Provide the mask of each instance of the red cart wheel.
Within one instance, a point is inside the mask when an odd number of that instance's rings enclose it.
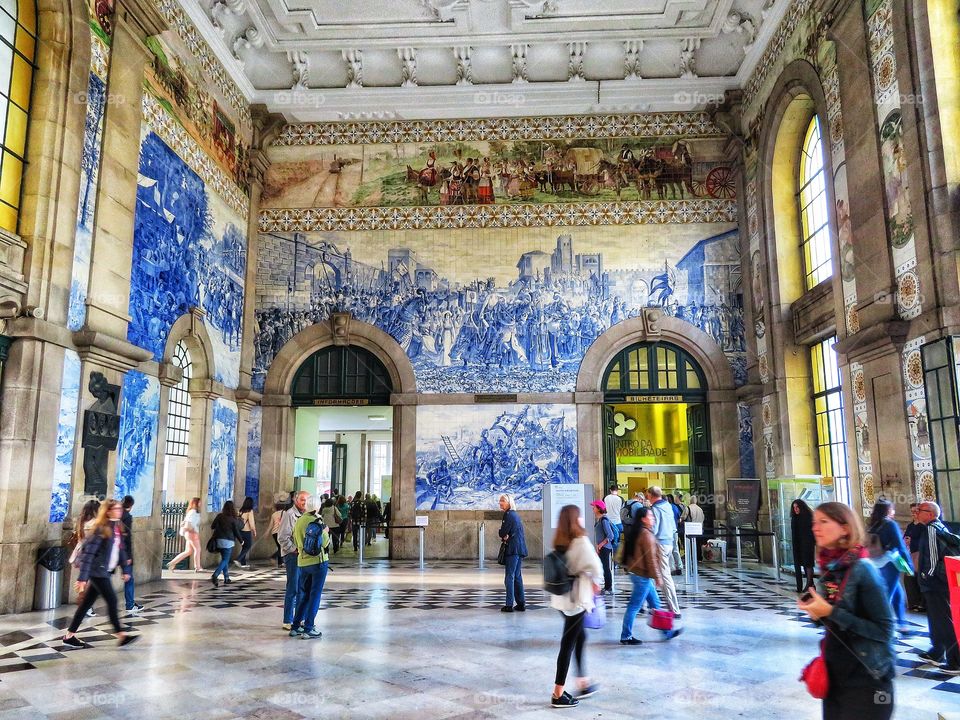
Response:
[[[722,166],[713,169],[708,174],[705,181],[706,190],[710,197],[720,199],[733,199],[736,195],[736,185],[734,179],[734,174],[730,167]]]

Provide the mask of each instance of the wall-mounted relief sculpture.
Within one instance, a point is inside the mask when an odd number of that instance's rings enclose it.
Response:
[[[83,468],[84,474],[84,494],[100,497],[106,496],[109,484],[107,473],[109,453],[116,450],[119,438],[120,417],[118,411],[120,386],[109,383],[103,373],[93,372],[90,377],[88,389],[97,401],[84,411],[82,446],[84,450]]]

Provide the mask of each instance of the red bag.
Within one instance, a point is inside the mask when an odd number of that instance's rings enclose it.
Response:
[[[804,667],[799,679],[806,684],[807,689],[811,696],[817,699],[825,699],[829,692],[829,679],[827,665],[824,655],[824,649],[826,637],[820,643],[820,654]],[[843,595],[852,566],[848,569],[840,586],[834,605],[838,604]]]
[[[826,641],[821,641],[821,653],[804,667],[800,678],[806,685],[807,689],[811,696],[817,699],[825,699],[829,691],[829,679],[826,662],[823,653],[823,643]]]
[[[674,621],[674,615],[672,612],[660,610],[653,610],[649,623],[649,624],[653,629],[668,631],[673,629]]]

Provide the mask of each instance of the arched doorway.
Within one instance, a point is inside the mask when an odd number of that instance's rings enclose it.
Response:
[[[311,481],[301,482],[304,490],[316,485],[319,466],[329,464],[331,489],[367,492],[367,478],[381,479],[380,494],[385,495],[381,477],[388,474],[392,524],[413,525],[414,462],[408,456],[415,444],[415,378],[409,360],[394,339],[375,327],[339,313],[328,322],[310,326],[291,338],[279,351],[268,369],[263,391],[263,434],[261,464],[261,488],[282,497],[297,485],[297,477],[311,476]],[[416,556],[416,535],[402,530],[389,536],[389,553],[394,559]],[[377,432],[376,442],[389,442],[389,453],[381,446],[364,448],[358,435]],[[338,417],[346,417],[351,427],[343,426],[340,439],[330,423]],[[321,434],[328,445],[320,450]],[[313,468],[307,468],[305,460],[312,460]],[[354,433],[350,439],[341,436],[346,432]]]
[[[358,492],[364,507],[360,516],[367,520],[364,530],[365,549],[368,557],[389,557],[389,546],[379,526],[389,514],[393,483],[393,458],[392,415],[389,407],[393,384],[385,365],[369,350],[355,345],[337,345],[320,349],[304,360],[294,375],[291,387],[291,400],[295,415],[294,470],[294,491],[306,490],[312,495],[356,500]],[[344,550],[358,550],[360,534],[357,526]],[[345,533],[339,533],[334,539],[334,549],[338,552]]]
[[[714,495],[712,472],[713,462],[706,400],[708,388],[704,373],[698,362],[681,347],[667,341],[645,341],[630,345],[616,353],[604,372],[602,384],[604,406],[602,417],[604,487],[619,485],[627,497],[656,484],[669,493],[695,494],[704,500]],[[704,511],[712,516],[712,504],[704,502]]]

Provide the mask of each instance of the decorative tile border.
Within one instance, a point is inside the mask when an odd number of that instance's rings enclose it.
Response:
[[[204,151],[185,130],[150,93],[144,92],[142,104],[144,120],[148,128],[154,132],[182,158],[204,181],[209,188],[217,194],[246,221],[249,214],[249,199],[237,186],[231,177],[224,172]]]
[[[685,136],[720,136],[724,134],[704,112],[666,112],[641,114],[440,120],[432,121],[388,121],[287,124],[272,145],[277,146],[311,146],[417,142],[576,139],[619,137],[648,138]]]
[[[91,31],[91,71],[95,73],[98,77],[106,82],[108,78],[108,71],[110,52],[110,47],[95,33]]]
[[[462,206],[272,209],[260,210],[259,227],[262,232],[295,232],[480,228],[709,223],[738,222],[737,204],[735,200],[698,199],[692,200],[503,205],[497,206]]]
[[[240,120],[247,126],[251,126],[250,104],[240,89],[228,74],[219,59],[182,8],[178,0],[154,0],[156,7],[174,32],[181,38],[201,67],[237,112]]]
[[[781,22],[762,55],[753,73],[746,83],[742,102],[744,107],[748,107],[752,104],[762,85],[771,71],[777,67],[775,60],[783,52],[787,41],[797,29],[802,18],[813,7],[813,0],[792,0],[786,16]]]

